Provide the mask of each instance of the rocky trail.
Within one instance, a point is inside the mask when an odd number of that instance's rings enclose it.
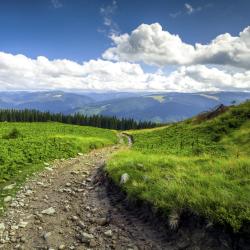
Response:
[[[119,150],[120,146],[114,146],[101,149],[94,150],[88,154],[65,160],[56,160],[53,165],[45,167],[44,171],[37,174],[26,183],[9,204],[7,212],[0,220],[0,249],[21,249],[25,250],[34,249],[42,250],[73,249],[79,250],[88,249],[115,249],[120,250],[155,249],[231,249],[226,238],[222,239],[223,245],[219,242],[204,236],[204,232],[199,229],[190,235],[188,225],[185,230],[180,230],[173,235],[167,233],[166,229],[161,221],[148,218],[148,213],[139,208],[130,207],[125,196],[113,185],[109,183],[102,170],[105,162],[115,151]],[[210,240],[207,248],[204,240]],[[129,137],[128,146],[133,142]]]
[[[9,203],[7,211],[4,216],[0,219],[0,249],[22,249],[26,250],[31,249],[74,249],[78,250],[89,249],[162,249],[160,242],[162,240],[156,232],[137,218],[137,216],[124,213],[119,193],[114,193],[108,186],[101,170],[105,162],[111,154],[119,149],[119,145],[111,147],[95,150],[88,154],[65,160],[57,160],[50,166],[46,166],[44,170],[37,174],[26,183]],[[132,143],[130,138],[128,138],[128,147]]]

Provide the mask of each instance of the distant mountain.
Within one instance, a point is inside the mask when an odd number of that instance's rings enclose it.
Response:
[[[183,120],[199,113],[210,109],[217,105],[222,104],[229,105],[233,102],[237,104],[242,102],[250,98],[250,93],[242,92],[202,92],[200,93],[161,93],[143,94],[139,96],[118,99],[108,100],[91,104],[79,109],[77,109],[73,112],[78,112],[89,115],[97,114],[129,118],[133,118],[137,120],[150,120],[156,122],[170,122]]]
[[[67,113],[71,113],[74,109],[82,107],[93,102],[95,100],[88,96],[72,93],[68,93],[60,91],[49,91],[47,92],[0,92],[0,108],[5,109],[3,108],[30,109],[36,109],[42,111],[58,112]]]
[[[212,92],[190,93],[157,93],[109,92],[97,93],[93,92],[71,93],[60,91],[28,92],[0,92],[0,109],[10,108],[21,109],[37,109],[41,111],[48,111],[56,113],[61,112],[65,114],[70,114],[78,112],[89,115],[98,114],[110,116],[116,116],[119,118],[132,118],[143,121],[148,120],[159,122],[166,122],[177,121],[188,118],[222,103],[229,106],[233,101],[237,104],[250,98],[250,93],[244,92]]]

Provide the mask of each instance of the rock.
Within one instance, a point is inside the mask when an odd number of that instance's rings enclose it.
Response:
[[[50,164],[46,162],[44,162],[45,167],[46,166],[50,166]]]
[[[49,207],[51,208],[46,209],[41,212],[42,214],[51,215],[55,214],[56,211],[55,210],[53,207]]]
[[[66,183],[66,187],[70,187],[71,185],[71,183]]]
[[[57,248],[60,250],[66,249],[64,248],[67,247],[63,244],[62,244]]]
[[[81,232],[79,236],[79,240],[83,243],[90,243],[90,240],[94,238],[95,237],[91,234],[85,233],[86,232]]]
[[[5,224],[4,223],[0,223],[0,234],[2,234],[4,232],[5,228]]]
[[[44,168],[48,171],[52,171],[54,170],[50,167],[46,167]]]
[[[27,190],[25,194],[26,196],[30,196],[33,192],[32,190]]]
[[[83,153],[78,153],[79,156],[83,156]]]
[[[12,197],[11,196],[7,196],[4,198],[4,202],[6,202],[6,203],[11,201],[12,199]]]
[[[108,220],[105,218],[99,218],[95,220],[98,225],[103,226],[104,226],[108,224]]]
[[[86,227],[84,223],[81,221],[80,222],[79,220],[78,225],[81,229],[84,229]]]
[[[128,174],[126,173],[122,174],[122,175],[120,179],[120,185],[122,185],[126,183],[127,183],[127,182],[129,179],[130,178]]]
[[[89,243],[89,246],[92,247],[96,247],[97,245],[96,241],[93,239],[91,239]]]
[[[71,205],[66,205],[64,208],[65,211],[68,212],[69,212],[71,207],[69,206]]]
[[[76,216],[72,216],[72,221],[77,221],[78,219],[78,217]]]
[[[18,224],[19,227],[24,228],[28,225],[28,222],[23,221],[19,221],[21,222]]]
[[[44,240],[49,240],[47,239],[51,236],[51,232],[47,232],[46,234],[45,232],[43,236]]]
[[[11,190],[16,186],[15,182],[14,184],[10,184],[10,185],[4,187],[3,190]]]
[[[104,232],[105,235],[109,237],[112,237],[112,230],[108,230]]]
[[[23,235],[20,239],[21,244],[22,243],[25,243],[26,241],[26,239]]]

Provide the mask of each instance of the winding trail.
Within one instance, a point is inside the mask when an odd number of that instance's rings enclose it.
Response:
[[[195,248],[195,244],[190,244],[190,240],[186,239],[188,234],[181,231],[174,238],[166,233],[164,226],[156,221],[148,219],[141,209],[129,209],[126,197],[120,193],[117,188],[112,187],[103,173],[102,168],[111,155],[124,146],[118,145],[95,150],[90,153],[66,160],[56,160],[52,166],[45,168],[43,172],[37,174],[24,185],[10,205],[6,214],[0,220],[0,249],[10,250],[15,249],[31,250],[36,249],[42,250],[73,249],[79,250],[90,249],[111,249],[124,250],[151,249],[155,250],[160,249],[172,250],[183,249],[232,249],[225,246],[217,248]],[[128,137],[128,147],[132,144],[132,139],[123,133],[123,137]]]
[[[160,243],[155,239],[162,240],[150,227],[142,222],[133,215],[129,215],[123,212],[123,206],[120,202],[120,195],[107,188],[107,184],[103,177],[99,172],[112,153],[120,149],[120,146],[114,146],[92,151],[88,154],[62,161],[60,160],[55,161],[53,165],[45,168],[43,172],[36,174],[30,181],[29,179],[10,204],[7,212],[0,220],[0,249],[22,249],[26,250],[33,249],[75,249],[79,250],[86,249],[135,249],[159,249]],[[128,146],[131,146],[132,142],[130,137],[126,135],[121,135],[128,138]]]

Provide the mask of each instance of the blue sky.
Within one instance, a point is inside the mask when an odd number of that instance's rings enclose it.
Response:
[[[162,79],[163,74],[170,74],[177,70],[181,76],[181,70],[189,73],[195,70],[189,67],[199,67],[198,71],[204,75],[205,66],[211,74],[218,74],[217,70],[212,73],[211,68],[219,70],[223,79],[222,73],[230,74],[233,78],[232,71],[241,73],[249,70],[246,65],[246,57],[239,61],[240,67],[234,62],[225,60],[231,55],[232,51],[225,55],[224,51],[225,45],[221,51],[208,60],[204,60],[197,52],[193,60],[181,60],[178,53],[179,45],[172,47],[177,53],[172,60],[163,60],[159,58],[161,52],[155,55],[147,55],[147,48],[137,52],[137,56],[125,52],[120,47],[131,49],[131,44],[143,42],[148,38],[157,41],[154,45],[161,47],[161,39],[168,39],[163,33],[167,31],[171,36],[178,35],[184,45],[184,50],[189,50],[188,45],[195,47],[196,42],[203,45],[210,44],[217,36],[228,33],[233,37],[240,37],[239,33],[250,25],[250,1],[246,0],[232,1],[234,0],[207,0],[196,1],[188,0],[183,1],[151,0],[144,1],[140,0],[27,0],[8,0],[0,2],[0,50],[3,54],[4,65],[8,64],[11,73],[10,60],[19,60],[15,55],[20,54],[29,59],[33,59],[35,63],[40,65],[36,58],[41,56],[51,63],[55,59],[66,59],[81,66],[83,62],[87,63],[91,60],[95,60],[96,66],[91,65],[93,71],[98,70],[100,79],[99,67],[103,67],[103,64],[107,65],[107,71],[120,64],[118,71],[130,72],[129,78],[135,73],[140,75],[141,68],[145,74],[156,73],[160,83],[173,78]],[[139,31],[141,35],[122,43],[111,39],[111,35],[118,37],[137,29],[142,24],[149,25]],[[183,86],[175,89],[173,84],[168,88],[167,84],[161,84],[166,91],[175,90],[184,90]],[[153,88],[153,82],[149,84],[144,82],[144,87],[140,85],[139,89]],[[162,38],[156,37],[159,32],[157,26],[149,26],[158,23],[163,35]],[[197,89],[215,89],[219,86],[200,87],[198,83]],[[16,89],[12,83],[8,82],[4,88]],[[10,80],[0,76],[0,84]],[[72,83],[68,88],[65,83],[62,88],[70,89],[74,87]],[[234,41],[230,38],[228,43],[231,48]],[[224,86],[224,88],[235,89],[235,86]],[[171,42],[164,45],[168,51]],[[105,85],[109,90],[110,78]],[[110,52],[110,47],[116,47],[115,51]],[[144,75],[144,79],[156,76]],[[247,90],[249,86],[245,84],[242,89]],[[57,88],[57,84],[53,83],[51,88]],[[85,80],[90,73],[85,71]],[[186,55],[193,57],[192,51]],[[34,74],[34,68],[32,73],[28,71],[27,75]],[[146,30],[147,38],[142,34]],[[133,84],[137,83],[138,79],[136,77]],[[133,67],[128,70],[123,67]],[[170,52],[166,51],[166,58]],[[137,45],[133,50],[139,49]],[[220,56],[223,49],[224,55]],[[249,80],[244,78],[244,83]],[[127,85],[124,89],[131,88]],[[109,54],[103,54],[108,50]],[[239,56],[245,54],[241,52]],[[244,32],[248,35],[248,31]]]
[[[98,58],[110,45],[110,40],[105,33],[99,31],[108,28],[103,25],[103,17],[100,12],[100,8],[112,5],[112,0],[58,0],[58,6],[53,4],[52,0],[9,0],[7,1],[0,1],[0,42],[1,50],[12,53],[21,53],[33,58],[42,55],[51,59],[58,58],[65,58],[81,62],[86,60]],[[116,9],[112,15],[112,20],[118,24],[121,33],[130,32],[138,26],[143,23],[149,24],[158,22],[171,33],[179,34],[183,41],[193,44],[196,42],[207,43],[216,36],[222,33],[228,32],[235,35],[250,23],[250,1],[173,1],[169,1],[163,0],[159,1],[125,0],[118,0]],[[196,8],[200,7],[204,9],[189,15],[186,11],[184,4],[187,2]],[[175,19],[171,15],[181,12]]]

